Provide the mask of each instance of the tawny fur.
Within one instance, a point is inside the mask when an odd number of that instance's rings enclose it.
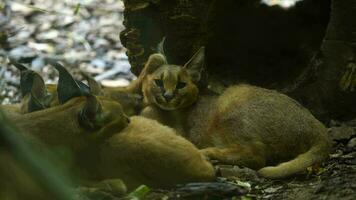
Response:
[[[0,199],[13,200],[20,200],[24,199],[35,200],[45,200],[51,198],[47,192],[41,188],[41,187],[23,168],[19,162],[8,152],[0,149],[0,177],[1,175],[0,184]]]
[[[131,188],[141,184],[145,184],[159,188],[168,188],[180,183],[184,183],[200,181],[213,181],[215,172],[212,166],[203,156],[194,145],[179,135],[171,128],[164,126],[153,120],[138,116],[131,118],[130,124],[123,130],[119,134],[115,134],[102,148],[102,152],[103,172],[109,177],[119,177]]]
[[[144,117],[132,117],[129,124],[120,104],[102,97],[97,97],[102,107],[101,111],[106,119],[99,130],[89,131],[83,128],[78,122],[78,114],[83,108],[87,101],[85,97],[72,98],[65,104],[30,113],[10,115],[11,110],[7,110],[8,115],[24,133],[24,137],[34,144],[39,140],[45,146],[36,145],[40,148],[48,148],[56,152],[69,152],[71,158],[64,165],[80,183],[119,178],[124,180],[130,190],[142,184],[152,187],[168,188],[180,183],[185,183],[193,181],[209,181],[214,180],[214,170],[212,166],[192,143],[176,134],[174,130]]]

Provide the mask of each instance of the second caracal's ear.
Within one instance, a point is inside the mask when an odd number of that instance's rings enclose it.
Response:
[[[30,95],[29,97],[29,101],[24,103],[27,103],[26,112],[32,112],[40,110],[45,109],[47,104],[48,95],[44,81],[40,75],[34,71],[29,69],[23,65],[17,62],[13,59],[10,59],[10,63],[14,65],[15,67],[21,71],[20,88],[22,96],[25,97],[26,95]]]
[[[33,76],[32,80],[32,85],[29,102],[28,103],[28,112],[32,112],[44,109],[47,107],[47,102],[46,102],[48,98],[47,97],[49,96],[47,92],[45,84],[41,76],[39,76],[36,72]]]
[[[146,61],[145,67],[144,69],[146,74],[150,74],[154,72],[156,70],[161,66],[168,63],[167,62],[165,56],[161,54],[155,53],[157,54],[153,54],[149,56],[147,63]]]
[[[201,73],[204,67],[205,59],[205,47],[201,47],[184,66],[184,68],[187,70],[193,81],[193,82],[197,83],[200,79],[201,77]]]
[[[53,66],[54,66],[59,73],[59,78],[57,87],[58,97],[59,102],[62,104],[75,97],[83,96],[89,93],[89,91],[88,87],[84,84],[80,82],[77,82],[72,76],[62,65],[57,62],[49,60],[48,62]]]
[[[99,122],[98,124],[98,120],[102,120],[100,119],[100,115],[102,114],[102,107],[101,105],[95,96],[91,95],[87,95],[86,97],[86,101],[84,106],[80,112],[78,118],[79,124],[84,128],[88,130],[94,131],[100,129],[101,127]]]
[[[164,52],[165,37],[163,37],[161,41],[157,46],[156,51],[159,52],[151,55],[150,55],[147,61],[143,70],[144,72],[144,74],[151,74],[161,66],[168,63]]]
[[[160,43],[158,43],[156,51],[157,51],[157,53],[161,54],[165,56],[166,56],[164,48],[166,37],[163,37]]]
[[[46,87],[44,81],[41,76],[36,73],[35,73],[32,78],[33,80],[31,90],[31,94],[39,98],[45,97],[47,92],[46,91]]]
[[[20,87],[21,93],[23,97],[31,92],[31,90],[33,82],[33,78],[35,75],[36,74],[39,76],[37,73],[29,69],[25,66],[23,64],[19,63],[15,60],[10,58],[10,63],[15,66],[19,71],[20,69]]]
[[[115,111],[119,111],[113,115],[113,112],[110,108],[108,111],[104,111],[101,104],[95,96],[88,94],[86,98],[85,104],[78,114],[78,121],[81,127],[93,133],[89,135],[88,134],[89,138],[96,139],[93,141],[99,142],[111,137],[112,135],[117,133],[127,126],[129,122],[129,118],[123,112],[121,106],[120,109]],[[120,105],[115,105],[118,106]]]

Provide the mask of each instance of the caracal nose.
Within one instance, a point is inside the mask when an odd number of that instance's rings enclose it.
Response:
[[[167,102],[171,101],[173,98],[173,93],[169,91],[165,91],[163,95],[163,96]]]

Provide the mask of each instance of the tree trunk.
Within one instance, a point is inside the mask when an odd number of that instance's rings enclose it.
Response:
[[[206,46],[206,66],[209,80],[216,80],[225,85],[244,82],[264,87],[277,89],[286,93],[297,99],[310,109],[320,119],[326,120],[331,118],[346,119],[355,116],[355,106],[350,102],[355,101],[355,77],[356,71],[353,44],[356,36],[356,25],[354,20],[356,13],[355,0],[334,0],[332,4],[331,18],[329,23],[330,7],[330,0],[305,0],[300,2],[294,7],[286,10],[276,6],[271,7],[261,4],[259,0],[203,0],[174,0],[170,1],[152,0],[124,0],[125,6],[125,19],[124,24],[127,28],[120,34],[123,45],[128,49],[127,53],[135,75],[140,72],[148,56],[155,51],[157,43],[165,36],[166,40],[165,51],[168,57],[168,61],[173,64],[183,64],[202,45]]]
[[[331,11],[330,20],[320,51],[310,65],[309,70],[309,76],[291,95],[297,98],[321,119],[325,120],[334,119],[341,119],[346,120],[356,116],[356,50],[356,21],[352,19],[356,19],[356,0],[333,0],[331,6]]]

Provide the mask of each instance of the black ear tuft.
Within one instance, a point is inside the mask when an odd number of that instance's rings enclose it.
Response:
[[[56,68],[56,69],[59,73],[59,79],[57,87],[58,97],[59,102],[62,104],[75,97],[77,97],[82,96],[86,94],[85,88],[82,84],[84,83],[78,83],[66,69],[62,65],[57,62],[50,60],[48,60],[49,63]]]

